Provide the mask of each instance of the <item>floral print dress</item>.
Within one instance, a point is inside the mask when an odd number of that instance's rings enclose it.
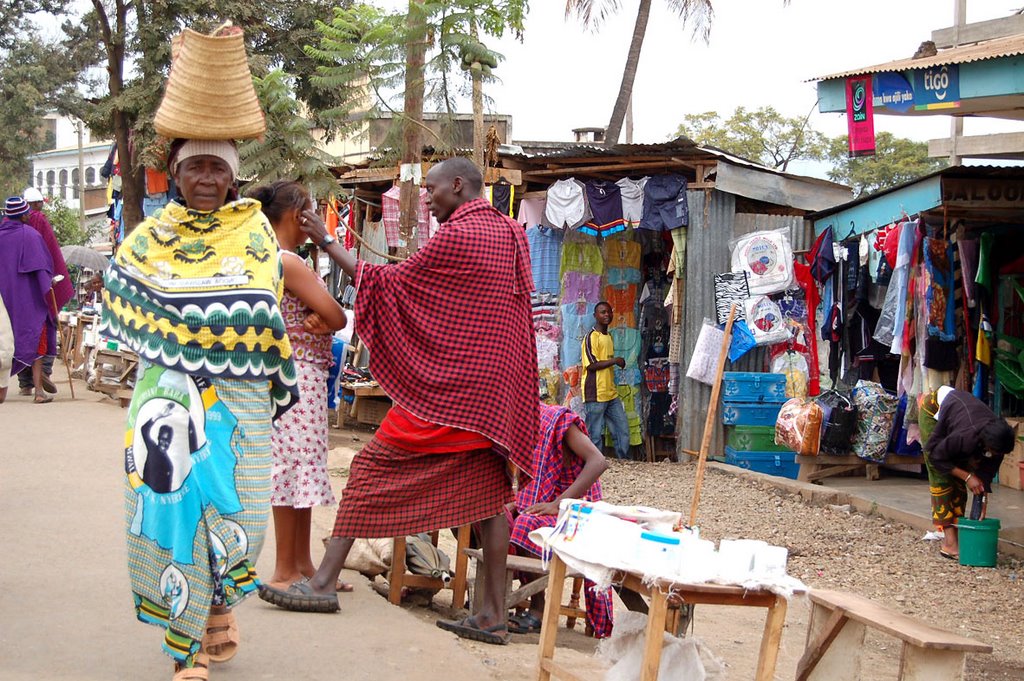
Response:
[[[271,505],[298,508],[309,508],[320,505],[334,505],[336,501],[331,488],[327,468],[328,437],[327,376],[333,360],[331,350],[331,336],[310,334],[303,329],[303,322],[313,311],[286,288],[280,305],[294,353],[296,370],[301,395],[299,402],[281,417],[272,436],[273,456]]]

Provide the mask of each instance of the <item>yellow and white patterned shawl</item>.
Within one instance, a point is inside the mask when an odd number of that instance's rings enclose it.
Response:
[[[198,212],[171,202],[158,217],[149,217],[126,238],[105,275],[104,309],[101,333],[120,341],[149,362],[198,376],[246,379],[268,379],[277,416],[299,398],[292,350],[279,307],[283,284],[278,241],[257,200],[243,199],[229,203],[214,212]]]

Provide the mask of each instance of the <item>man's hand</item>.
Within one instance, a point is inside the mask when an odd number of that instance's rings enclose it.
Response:
[[[526,509],[524,513],[535,515],[552,515],[557,516],[559,512],[559,503],[554,501],[548,502],[536,504]]]
[[[985,484],[976,474],[970,473],[965,481],[967,487],[973,495],[985,495]]]
[[[315,335],[333,335],[333,331],[330,327],[326,325],[318,314],[314,312],[307,316],[303,323],[304,330]]]
[[[614,360],[616,365],[621,368],[625,368],[626,367],[626,363],[623,357],[615,357]]]
[[[314,211],[307,209],[302,212],[299,221],[301,229],[311,240],[314,244],[319,245],[328,234],[326,226],[320,218]]]

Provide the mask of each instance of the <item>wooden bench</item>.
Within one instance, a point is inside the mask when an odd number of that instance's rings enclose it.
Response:
[[[880,476],[879,470],[881,463],[872,462],[853,455],[822,455],[811,456],[796,455],[795,460],[800,466],[798,476],[798,481],[813,482],[832,476],[863,469],[868,480],[877,480]],[[882,463],[896,465],[923,465],[924,461],[921,456],[912,456],[889,454]]]
[[[470,545],[471,525],[465,525],[458,528],[456,535],[457,543],[455,570],[452,580],[447,585],[442,579],[409,573],[406,568],[406,537],[397,537],[393,539],[393,547],[391,569],[388,574],[389,590],[389,601],[396,605],[401,603],[402,591],[404,587],[433,589],[438,591],[449,587],[452,591],[452,608],[461,608],[465,602],[465,596],[467,587],[468,559],[464,551]],[[437,547],[438,531],[430,533],[433,545]]]
[[[505,593],[505,609],[509,610],[521,603],[528,600],[534,595],[547,589],[549,578],[548,570],[544,568],[541,559],[529,557],[509,555],[507,559]],[[580,598],[583,582],[582,576],[571,571],[566,574],[574,580],[568,605],[560,605],[559,615],[567,618],[566,627],[571,629],[575,627],[577,619],[585,619],[586,611],[580,608]],[[474,560],[478,577],[482,574],[484,563],[482,550],[466,548],[461,553]],[[516,572],[538,575],[536,579],[515,589],[512,588]],[[474,585],[473,594],[473,611],[477,612],[482,604],[483,590]]]
[[[814,589],[810,594],[812,609],[805,652],[797,667],[797,681],[856,681],[864,677],[861,672],[861,658],[867,626],[903,640],[898,681],[961,681],[964,677],[966,653],[992,653],[991,646],[934,627],[921,621],[854,594]]]

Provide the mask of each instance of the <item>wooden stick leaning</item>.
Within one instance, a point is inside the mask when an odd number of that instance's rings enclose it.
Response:
[[[54,289],[51,287],[50,291],[54,306],[57,311],[56,319],[58,334],[61,339],[61,355],[66,368],[72,400],[76,399],[74,389],[71,369],[68,360],[67,354],[70,343],[70,338],[65,341],[62,327],[59,316],[60,311],[57,307],[57,304]]]
[[[723,375],[730,345],[732,329],[736,312],[736,304],[732,303],[728,317],[719,357],[711,395],[706,417],[700,449],[698,455],[696,478],[688,525],[691,527],[696,526],[697,513],[706,466],[707,457],[716,417]]]

